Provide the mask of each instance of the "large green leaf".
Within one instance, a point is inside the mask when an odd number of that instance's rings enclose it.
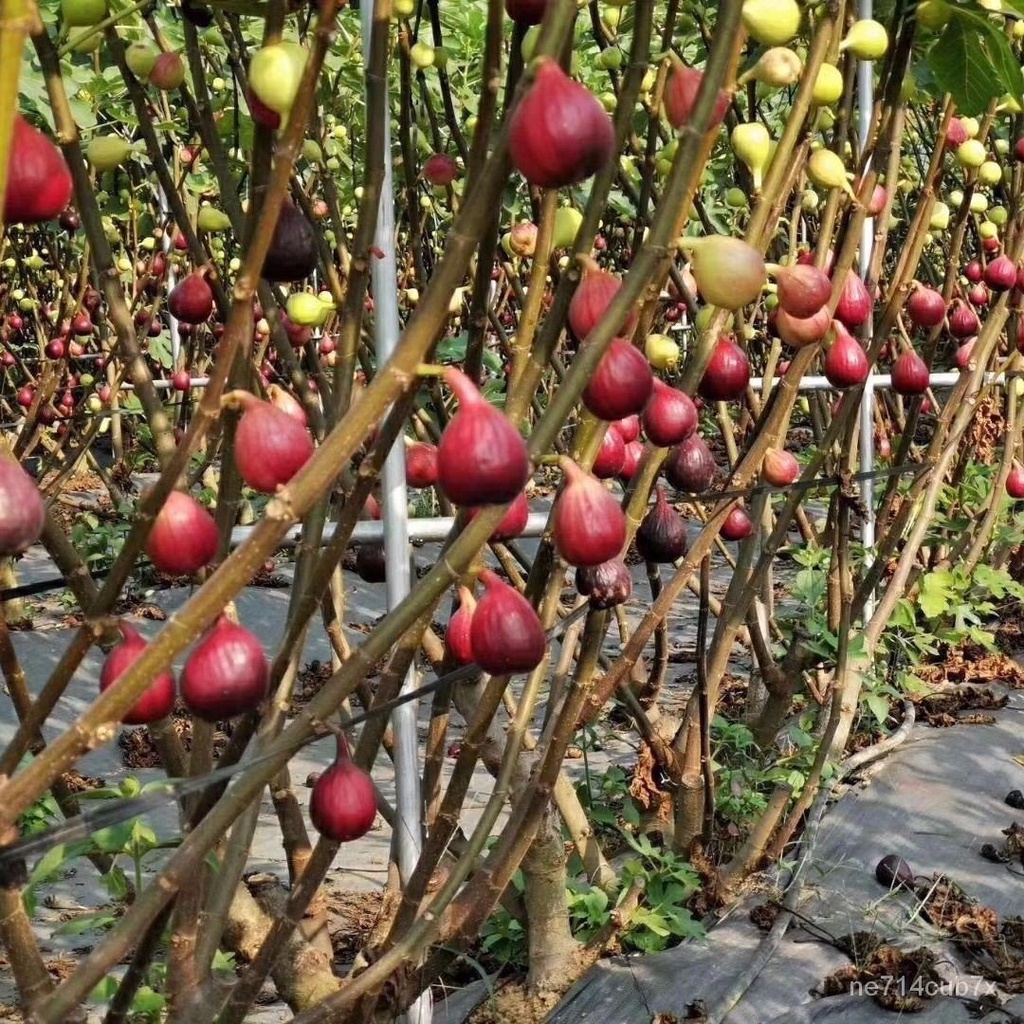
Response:
[[[984,36],[973,25],[969,27],[961,19],[952,19],[928,54],[928,63],[939,86],[951,94],[960,112],[969,115],[982,114],[990,101],[1004,91],[999,76],[982,43]]]

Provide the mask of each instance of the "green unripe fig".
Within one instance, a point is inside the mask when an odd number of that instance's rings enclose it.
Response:
[[[617,98],[615,94],[611,92],[603,92],[598,97],[598,99],[604,109],[609,113],[614,113],[617,105]]]
[[[223,211],[211,205],[204,205],[199,210],[197,216],[197,227],[200,232],[211,233],[228,230],[231,226],[231,220]]]
[[[289,112],[297,94],[302,74],[302,67],[298,65],[292,50],[281,43],[261,47],[255,52],[250,63],[249,78],[250,87],[264,105],[283,116]]]
[[[832,106],[841,98],[844,90],[844,82],[842,73],[834,64],[824,63],[820,67],[812,91],[812,99],[815,104],[822,106]]]
[[[330,311],[325,309],[324,305],[317,296],[307,292],[297,292],[290,294],[286,302],[286,311],[289,319],[300,326],[311,327],[321,326],[325,322]]]
[[[661,371],[673,371],[679,363],[680,349],[678,343],[669,336],[657,333],[648,335],[645,341],[644,351],[651,366]]]
[[[323,152],[319,144],[314,139],[304,139],[301,152],[303,157],[311,163],[319,165],[322,164],[324,159]]]
[[[991,186],[999,183],[1002,178],[1002,169],[999,164],[991,160],[985,160],[978,169],[978,180],[983,184]]]
[[[436,68],[440,70],[445,70],[447,66],[449,58],[448,50],[442,46],[436,46],[434,49],[434,59],[433,63]]]
[[[980,123],[975,117],[960,117],[960,122],[969,139],[974,139],[980,131]]]
[[[987,215],[990,221],[1000,227],[1005,226],[1008,220],[1008,212],[1004,206],[994,206],[987,211]]]
[[[854,198],[854,194],[847,177],[846,168],[841,158],[833,151],[823,148],[813,152],[808,160],[807,173],[809,180],[815,185],[822,188],[841,188]]]
[[[988,239],[997,238],[999,233],[998,226],[990,220],[985,220],[978,225],[979,235],[983,240]]]
[[[736,210],[740,210],[746,208],[748,204],[747,196],[742,190],[736,187],[732,187],[727,190],[725,194],[725,203],[728,208]]]
[[[394,15],[398,18],[408,18],[414,15],[416,8],[415,0],[394,0],[392,9]]]
[[[582,222],[582,214],[573,207],[566,206],[559,208],[556,212],[553,226],[552,245],[553,249],[567,248],[573,245]]]
[[[964,194],[961,190],[955,189],[949,193],[948,199],[952,206],[958,208],[963,204]]]
[[[749,34],[758,42],[766,46],[780,46],[790,41],[800,31],[801,11],[795,0],[744,0],[742,7],[742,17],[743,23]]]
[[[994,148],[997,154],[1002,155],[1007,155],[1009,151],[1009,141],[1005,139],[1000,138],[995,140],[994,144]]]
[[[70,27],[85,27],[94,25],[103,20],[107,15],[107,7],[106,0],[61,0],[61,11],[64,24]]]
[[[73,42],[72,47],[73,51],[80,54],[89,54],[97,52],[103,44],[103,36],[102,32],[93,32],[88,35],[80,42]]]
[[[750,170],[756,191],[760,190],[763,179],[763,174],[770,160],[771,148],[771,140],[767,129],[758,121],[738,125],[733,130],[730,137],[731,145],[734,153]]]
[[[804,190],[801,197],[801,208],[806,212],[815,212],[818,208],[820,200],[816,192],[809,188]]]
[[[410,59],[413,65],[417,68],[421,70],[431,67],[434,63],[435,55],[434,48],[427,43],[417,42],[411,46],[409,53]]]
[[[621,50],[616,46],[609,46],[599,52],[596,58],[595,63],[597,67],[606,70],[617,70],[622,67],[623,59],[623,55]]]
[[[130,273],[132,270],[132,263],[126,256],[120,256],[116,263],[117,269],[122,273]]]
[[[915,15],[918,26],[924,30],[933,31],[938,31],[944,28],[950,19],[950,8],[946,0],[920,0],[915,9]]]
[[[120,166],[133,152],[133,145],[126,140],[116,136],[95,136],[88,144],[86,148],[87,159],[94,169],[100,172],[110,171]]]
[[[978,168],[985,162],[987,154],[984,145],[977,139],[969,138],[958,147],[955,152],[956,159],[964,168]]]
[[[159,54],[154,48],[142,43],[132,43],[125,49],[125,58],[129,68],[136,77],[142,81],[147,80]]]
[[[975,214],[985,213],[988,208],[988,201],[987,197],[980,193],[972,193],[969,205],[970,211]]]
[[[1013,22],[1013,26],[1011,32],[1013,39],[1018,40],[1024,38],[1024,20],[1018,19]]]
[[[929,223],[929,230],[939,232],[947,230],[949,226],[951,215],[950,207],[944,202],[939,201],[934,204]]]
[[[871,19],[863,19],[854,23],[839,47],[840,51],[848,50],[860,60],[870,61],[879,59],[885,54],[888,48],[888,37],[885,27],[878,22]]]

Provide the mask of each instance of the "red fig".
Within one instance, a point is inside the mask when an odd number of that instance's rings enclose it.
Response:
[[[489,674],[499,675],[530,672],[540,664],[544,657],[547,641],[540,621],[532,605],[515,589],[502,581],[493,571],[485,569],[480,577],[486,591],[479,600],[471,622],[470,637],[474,661]]]
[[[555,546],[561,556],[570,564],[576,566],[593,566],[609,560],[620,554],[626,538],[626,520],[620,504],[598,480],[586,473],[571,460],[563,456],[558,461],[566,477],[566,483],[554,506],[552,532]]]
[[[171,713],[175,698],[175,678],[169,671],[158,675],[122,718],[125,725],[140,725],[155,722]],[[147,643],[131,624],[121,621],[118,625],[123,639],[107,655],[100,673],[99,685],[101,693],[111,686],[134,664],[147,648]]]
[[[159,512],[147,540],[146,553],[157,569],[169,575],[191,575],[208,564],[216,555],[219,537],[214,517],[189,494],[179,491],[171,491]]]

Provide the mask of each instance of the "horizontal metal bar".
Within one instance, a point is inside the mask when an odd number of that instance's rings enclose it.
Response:
[[[447,537],[454,522],[453,517],[427,517],[409,519],[409,540],[426,541],[442,541]],[[350,543],[382,542],[384,535],[384,523],[378,520],[366,520],[356,523]],[[542,535],[548,522],[548,513],[530,513],[526,527],[519,536],[538,537]],[[248,539],[255,526],[243,526],[232,529],[231,546],[238,546]],[[291,546],[297,542],[301,534],[301,527],[297,526],[290,529],[280,546]],[[324,544],[333,537],[334,524],[328,524],[324,530]]]

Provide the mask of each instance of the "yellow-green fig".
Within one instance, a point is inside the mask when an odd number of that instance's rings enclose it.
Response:
[[[807,173],[809,180],[815,185],[821,188],[841,188],[853,197],[854,193],[847,177],[846,168],[841,158],[831,150],[823,148],[813,152],[808,160]]]
[[[134,151],[133,145],[126,140],[116,136],[95,136],[88,144],[86,148],[86,157],[94,169],[100,172],[111,171],[121,165]]]
[[[795,0],[744,0],[741,11],[743,23],[749,34],[758,42],[767,46],[780,46],[788,42],[800,31],[801,11]]]
[[[835,65],[828,63],[823,63],[818,70],[812,90],[812,100],[816,105],[825,106],[830,106],[836,103],[842,97],[844,89],[844,81],[842,73]]]
[[[929,230],[934,231],[944,231],[948,229],[951,216],[951,212],[949,207],[945,202],[937,201],[933,207],[929,223]]]
[[[763,53],[753,67],[740,78],[738,84],[743,85],[750,77],[771,88],[783,88],[791,85],[798,81],[803,69],[802,61],[794,51],[786,47],[779,46],[770,48]]]
[[[574,243],[583,219],[581,213],[573,207],[561,207],[556,211],[553,228],[552,245],[553,249],[568,248]]]
[[[262,47],[255,52],[250,63],[249,78],[250,87],[261,102],[276,113],[284,115],[289,112],[297,94],[303,70],[298,65],[292,52],[283,44],[279,43]]]
[[[974,139],[978,134],[980,130],[980,123],[976,118],[964,116],[959,118],[962,127],[965,132],[968,139]]]
[[[680,353],[679,345],[671,337],[661,334],[651,334],[646,337],[644,348],[648,361],[654,368],[664,371],[673,371],[678,364]]]
[[[64,24],[70,27],[85,27],[94,25],[103,20],[107,15],[107,7],[106,0],[61,0],[61,11]]]
[[[999,233],[998,226],[993,222],[989,220],[984,220],[978,226],[979,235],[983,240],[997,238]]]
[[[300,326],[307,327],[321,326],[327,319],[330,314],[330,310],[317,296],[307,292],[298,292],[290,294],[286,302],[286,311],[290,320]]]
[[[956,148],[955,155],[957,161],[966,168],[979,168],[985,161],[987,156],[984,144],[973,138],[969,138]]]
[[[978,180],[983,184],[991,186],[1000,182],[1002,178],[1002,169],[999,164],[991,160],[985,160],[978,169]]]
[[[755,190],[760,190],[762,184],[764,171],[770,162],[771,148],[771,139],[765,126],[758,121],[738,125],[733,130],[730,137],[731,145],[734,153],[750,170],[753,180]]]
[[[938,31],[945,27],[950,17],[950,7],[946,0],[921,0],[917,4],[915,10],[915,17],[919,28],[930,31]]]
[[[680,243],[691,252],[691,269],[701,295],[706,302],[720,308],[733,310],[742,308],[758,298],[767,279],[767,272],[764,260],[759,252],[741,239],[719,235],[711,235],[699,238],[684,238]]]
[[[888,48],[888,37],[885,27],[877,21],[870,19],[863,19],[854,23],[839,47],[840,51],[848,50],[859,59],[868,61],[880,59],[886,52]]]
[[[732,187],[727,190],[724,197],[726,206],[731,209],[738,210],[746,208],[748,204],[748,200],[746,195],[743,190],[736,187]]]
[[[422,42],[417,42],[412,45],[409,52],[409,56],[412,63],[418,69],[423,70],[434,65],[435,53],[433,47],[426,43]]]
[[[969,204],[969,209],[972,213],[977,214],[985,213],[988,208],[988,200],[986,196],[978,192],[974,192],[971,197]]]
[[[158,53],[154,48],[142,43],[132,43],[125,49],[125,60],[133,74],[142,81],[147,80],[151,71],[157,60]]]
[[[993,206],[987,212],[987,216],[992,222],[998,226],[1005,226],[1008,220],[1008,212],[1006,208],[1002,206]]]
[[[206,233],[211,233],[228,230],[231,226],[231,221],[225,212],[208,204],[200,207],[197,216],[197,226],[199,231]]]

